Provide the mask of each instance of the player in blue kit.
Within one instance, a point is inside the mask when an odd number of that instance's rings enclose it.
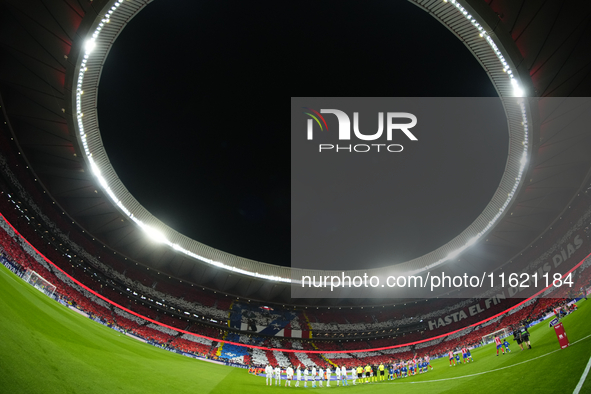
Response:
[[[389,376],[388,375],[388,380],[394,380],[394,365],[392,364],[390,364],[388,368]]]
[[[504,346],[507,352],[511,352],[511,350],[509,348],[509,344],[507,340],[505,339],[503,343]]]

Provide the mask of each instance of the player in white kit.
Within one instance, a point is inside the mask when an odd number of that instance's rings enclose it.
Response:
[[[304,387],[307,388],[307,384],[309,375],[309,372],[308,367],[305,367],[304,372]]]
[[[273,367],[269,364],[265,367],[266,379],[266,385],[272,385],[273,383]]]
[[[347,374],[347,370],[344,364],[341,369],[341,374],[342,382],[344,386],[348,386]]]
[[[299,386],[301,379],[302,375],[300,366],[299,364],[296,370],[296,379],[295,387],[299,387]]]
[[[287,380],[286,378],[285,388],[286,387],[288,386],[291,387],[291,380],[293,379],[294,371],[291,365],[286,369]]]
[[[274,369],[275,375],[275,384],[277,387],[280,383],[281,374],[281,370],[279,366],[276,366],[275,371]]]
[[[323,387],[322,382],[322,381],[324,377],[324,372],[322,368],[323,367],[319,367],[318,372],[318,378],[319,384],[318,382],[319,387]]]
[[[338,387],[340,382],[341,376],[341,372],[340,367],[336,366],[338,367],[335,368],[336,382],[337,387]]]
[[[316,379],[317,371],[316,366],[313,366],[312,369],[312,373],[311,377],[312,381],[312,387],[315,388],[316,388]]]
[[[330,381],[332,372],[330,366],[327,366],[326,372],[327,382],[326,386],[329,387],[330,387]]]

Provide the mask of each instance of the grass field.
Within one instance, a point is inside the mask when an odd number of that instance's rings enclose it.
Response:
[[[310,390],[336,390],[358,393],[402,392],[407,393],[572,393],[580,378],[591,355],[591,304],[581,301],[579,311],[562,319],[572,346],[560,351],[554,331],[545,323],[530,329],[533,349],[521,351],[516,344],[512,344],[512,353],[497,357],[493,345],[473,350],[474,363],[449,367],[447,360],[433,360],[434,370],[425,374],[395,381],[336,388],[303,388],[265,387],[265,378],[252,376],[243,369],[222,366],[181,356],[137,341],[90,320],[62,306],[23,282],[0,264],[0,393],[223,393],[258,394],[262,392],[278,392]],[[591,378],[588,378],[580,392],[591,393]]]

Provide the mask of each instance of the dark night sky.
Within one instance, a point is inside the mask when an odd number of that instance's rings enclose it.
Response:
[[[462,43],[437,21],[419,8],[405,1],[244,2],[240,1],[208,2],[182,0],[158,0],[150,4],[128,24],[116,41],[107,59],[100,82],[98,110],[102,136],[112,164],[126,187],[149,210],[164,222],[184,234],[206,244],[237,255],[280,265],[290,265],[290,134],[287,128],[287,103],[289,97],[310,97],[333,96],[464,97],[497,96],[484,71]],[[500,135],[487,141],[489,151],[498,159],[478,167],[478,175],[489,181],[474,193],[474,206],[453,207],[454,201],[440,203],[448,209],[465,210],[469,213],[456,227],[464,228],[479,214],[490,199],[500,180],[506,158],[507,135]],[[457,157],[456,167],[464,165],[465,156],[450,152],[449,157]],[[449,228],[443,228],[436,239],[449,237]],[[412,221],[428,224],[428,218],[421,215]],[[426,160],[418,175],[434,164]]]

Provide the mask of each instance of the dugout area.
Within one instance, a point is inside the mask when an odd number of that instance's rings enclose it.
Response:
[[[265,387],[265,378],[249,375],[245,369],[223,366],[189,358],[142,343],[84,317],[59,304],[24,282],[0,264],[0,371],[0,391],[19,393],[159,393],[219,393],[238,392],[242,394],[258,393],[262,390],[273,392],[312,390],[308,388]],[[370,392],[439,393],[454,392],[553,393],[572,393],[579,382],[591,355],[591,332],[588,325],[591,320],[591,305],[582,300],[577,311],[562,320],[571,344],[569,348],[560,351],[554,330],[548,326],[548,320],[530,329],[532,349],[523,351],[510,339],[512,353],[497,357],[493,344],[472,350],[474,363],[451,367],[445,358],[432,360],[433,370],[427,373],[390,382],[375,383],[344,387],[318,388],[313,390],[336,390],[352,392]],[[587,379],[579,392],[586,393],[591,392],[591,379]]]

